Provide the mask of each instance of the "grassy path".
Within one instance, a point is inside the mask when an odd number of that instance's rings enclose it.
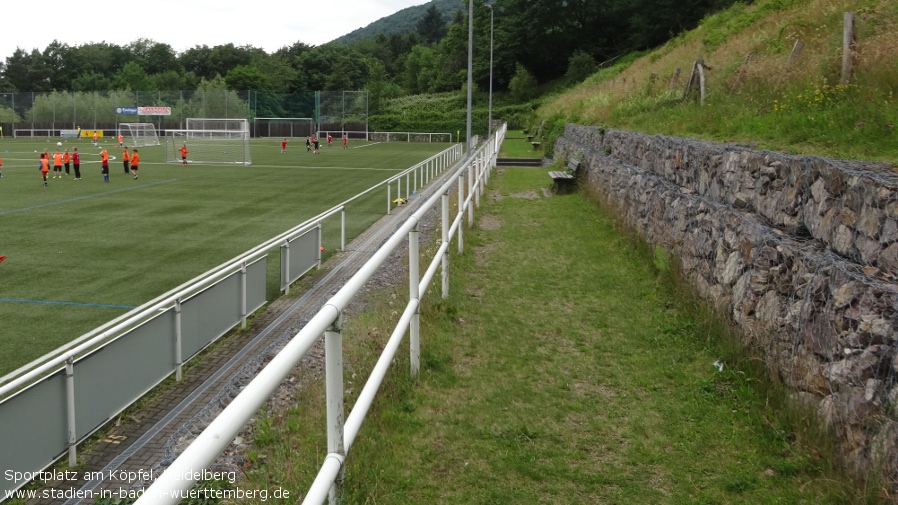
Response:
[[[581,195],[545,197],[541,189],[549,182],[543,169],[508,169],[495,176],[473,232],[466,235],[467,254],[454,260],[450,299],[426,306],[422,332],[423,368],[419,383],[407,389],[398,384],[375,418],[363,428],[364,439],[352,451],[347,479],[353,503],[559,503],[843,503],[861,500],[859,492],[822,475],[822,462],[795,448],[794,441],[766,421],[770,416],[746,375],[726,367],[722,373],[712,365],[721,351],[690,317],[684,314],[656,270],[591,202]]]
[[[349,454],[346,478],[347,503],[390,504],[777,504],[878,503],[873,493],[831,471],[824,451],[808,450],[811,430],[784,429],[788,418],[763,386],[737,367],[724,339],[688,315],[651,257],[615,228],[614,223],[583,195],[547,196],[543,189],[551,182],[543,169],[502,169],[493,178],[474,227],[465,234],[465,255],[458,256],[453,245],[450,298],[441,301],[437,282],[422,306],[422,369],[417,383],[409,379],[405,344]],[[249,455],[258,465],[250,474],[259,487],[275,481],[302,493],[318,469],[304,461],[323,457],[323,433],[311,436],[299,426],[323,426],[321,382],[314,382],[300,394],[301,407],[260,424],[264,438]],[[392,326],[397,307],[384,306],[346,321],[347,365],[361,374],[347,373],[347,389],[355,395]],[[407,298],[404,288],[397,288],[397,301]],[[723,358],[723,372],[713,364]]]

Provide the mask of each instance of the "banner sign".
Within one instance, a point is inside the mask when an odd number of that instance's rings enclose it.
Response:
[[[166,116],[171,115],[171,107],[157,106],[146,106],[142,107],[137,107],[137,114],[142,115],[162,115]]]
[[[136,107],[117,107],[116,109],[116,113],[118,114],[129,115],[137,115],[138,113],[138,108]]]
[[[59,135],[63,138],[77,138],[78,136],[78,130],[61,130]]]

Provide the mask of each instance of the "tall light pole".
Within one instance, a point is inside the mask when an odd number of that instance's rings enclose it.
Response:
[[[488,117],[488,133],[487,138],[491,138],[492,114],[492,91],[493,69],[493,14],[494,12],[492,4],[485,4],[490,10],[490,46],[489,79],[489,94]]]
[[[467,102],[466,140],[466,155],[469,156],[472,149],[471,142],[472,114],[472,85],[473,87],[472,76],[473,46],[473,0],[469,0],[469,16],[468,21],[469,25],[468,42],[468,63]]]

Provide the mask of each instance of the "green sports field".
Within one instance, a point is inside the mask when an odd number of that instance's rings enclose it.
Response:
[[[7,256],[0,264],[0,376],[7,373],[282,232],[447,148],[449,144],[350,142],[349,148],[322,146],[320,155],[307,154],[303,139],[290,139],[286,154],[280,152],[280,139],[252,140],[252,166],[164,164],[164,146],[140,148],[141,162],[138,180],[124,173],[117,142],[101,143],[115,159],[110,161],[110,183],[104,183],[100,172],[99,149],[86,140],[65,139],[61,149],[77,147],[82,157],[82,181],[71,176],[53,179],[44,187],[38,168],[38,156],[45,148],[54,153],[58,139],[0,139],[0,156],[3,162],[0,183],[0,256]],[[347,207],[347,241],[386,213],[386,191],[376,191]],[[339,247],[339,216],[324,223],[325,254]],[[269,256],[269,301],[277,292],[278,254]]]

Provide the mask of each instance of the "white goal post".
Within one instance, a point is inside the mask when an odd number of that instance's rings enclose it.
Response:
[[[254,119],[254,136],[260,138],[286,138],[307,137],[312,136],[315,132],[313,118],[285,117],[286,118],[270,117],[258,117]]]
[[[251,161],[249,141],[250,136],[248,131],[222,130],[200,129],[202,130],[166,130],[166,163],[181,163],[182,159],[180,149],[183,145],[188,148],[187,164],[251,165]]]
[[[118,131],[123,136],[124,144],[136,147],[158,146],[160,143],[154,123],[119,123]]]

